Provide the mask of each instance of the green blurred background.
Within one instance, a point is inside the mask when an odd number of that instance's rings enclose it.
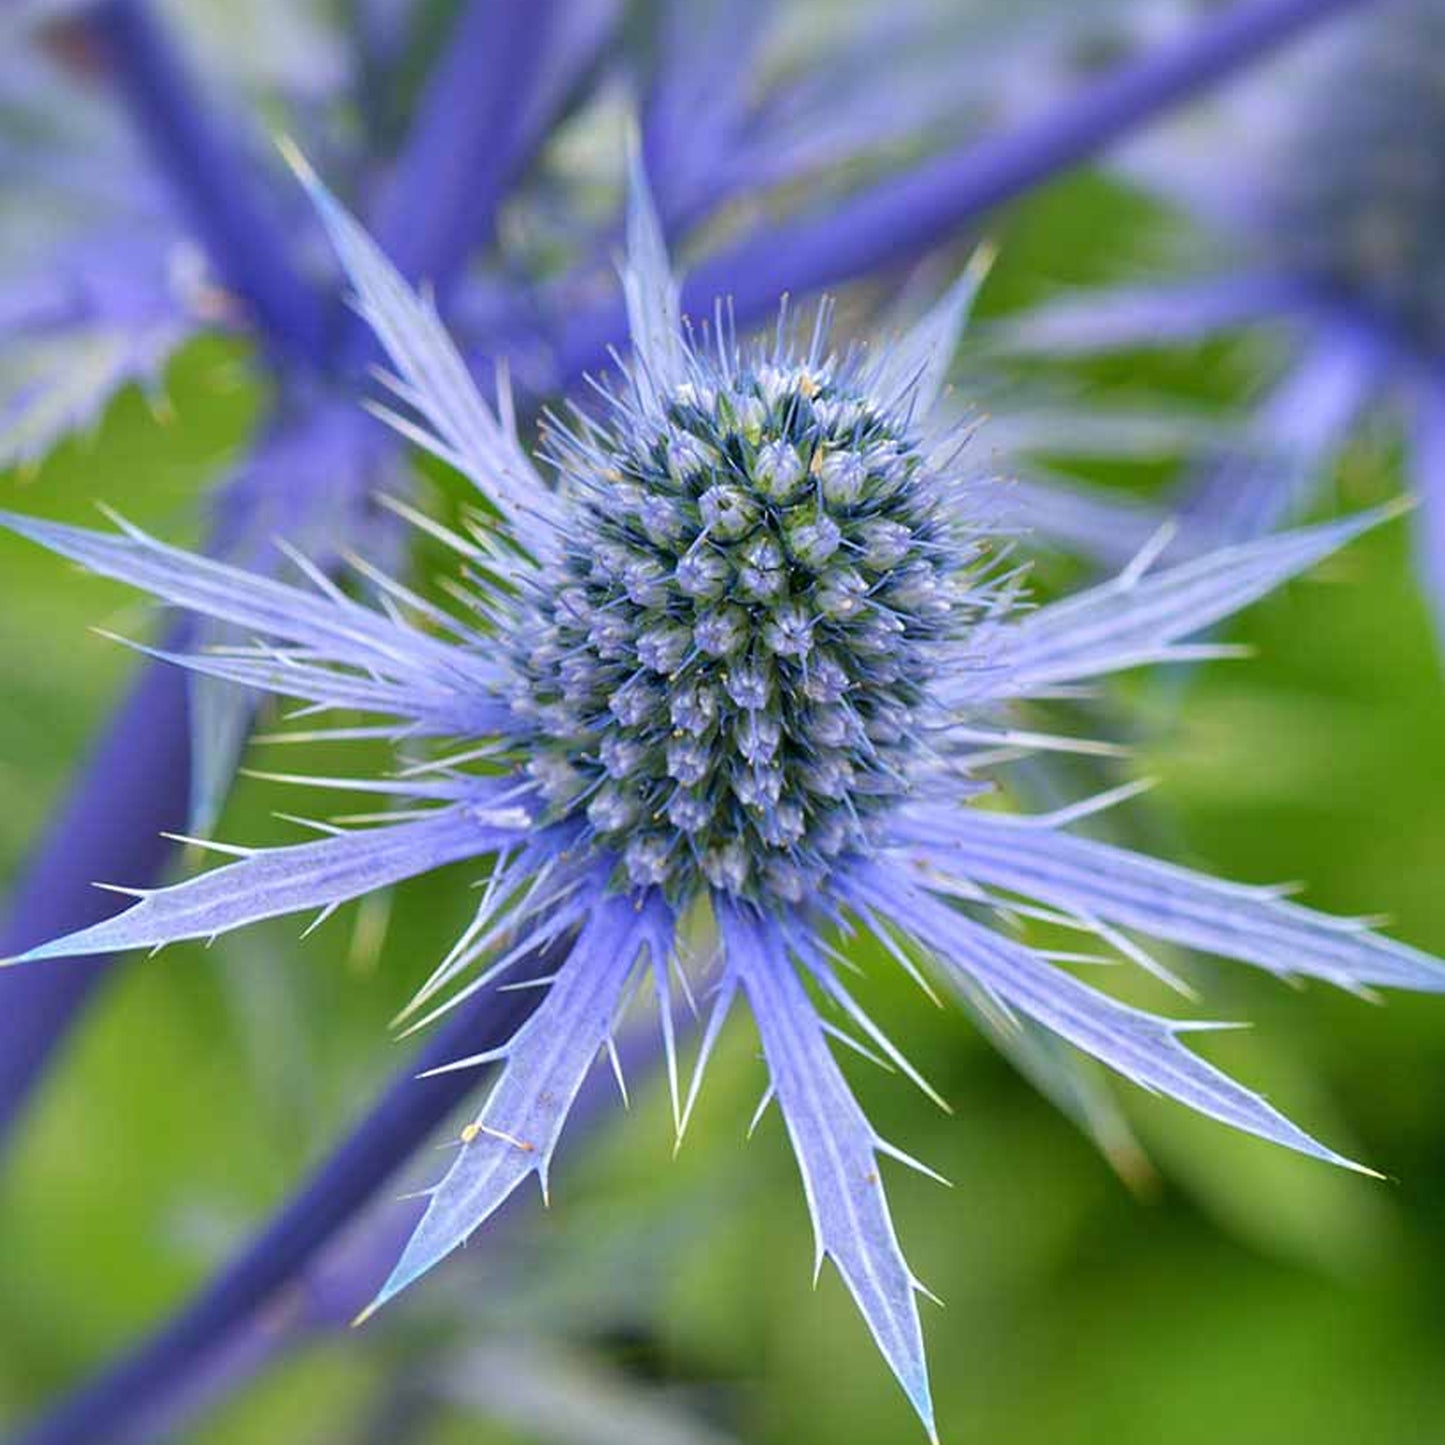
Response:
[[[1327,1140],[1384,1171],[1388,1183],[1344,1175],[1120,1090],[1155,1170],[1128,1185],[951,1010],[938,1012],[873,959],[861,992],[957,1110],[945,1118],[898,1079],[846,1065],[880,1129],[956,1182],[948,1191],[899,1170],[891,1191],[912,1264],[948,1307],[925,1313],[941,1426],[951,1445],[1435,1442],[1445,1431],[1445,1001],[1392,998],[1382,1007],[1314,987],[1297,993],[1240,969],[1194,968],[1210,1015],[1254,1019],[1252,1031],[1206,1039],[1202,1048]],[[632,1111],[566,1143],[554,1200],[522,1259],[488,1260],[485,1238],[369,1330],[320,1342],[209,1415],[185,1437],[209,1445],[259,1441],[529,1442],[565,1438],[518,1422],[503,1380],[413,1407],[418,1377],[463,1344],[547,1336],[564,1359],[695,1408],[716,1428],[748,1442],[918,1442],[920,1433],[835,1277],[811,1289],[811,1229],[777,1116],[742,1143],[763,1079],[747,1027],[732,1030],[679,1162],[658,1084],[635,1079]],[[0,1421],[18,1421],[181,1301],[282,1198],[406,1057],[386,1024],[466,913],[468,876],[453,870],[406,887],[389,914],[335,919],[303,944],[286,922],[119,969],[40,1096],[0,1174]],[[1307,901],[1338,913],[1387,913],[1401,938],[1445,953],[1444,693],[1434,639],[1407,565],[1408,527],[1397,523],[1251,612],[1229,634],[1258,647],[1254,661],[1214,664],[1180,690],[1129,678],[1120,690],[1142,710],[1132,770],[1161,780],[1122,823],[1176,857],[1246,881],[1308,880]],[[144,631],[147,616],[131,594],[0,538],[0,877],[17,865],[135,662],[89,627]],[[0,505],[83,521],[100,500],[174,539],[197,535],[197,496],[243,439],[258,402],[239,351],[206,343],[171,369],[167,421],[127,396],[98,433],[32,474],[0,477]],[[1068,282],[1122,274],[1159,249],[1163,225],[1134,200],[1089,177],[1060,184],[998,224],[1005,248],[986,309],[1011,308]],[[1080,380],[1102,396],[1120,384],[1225,406],[1264,374],[1260,348],[1243,345],[1111,363]],[[254,842],[295,836],[269,812],[297,805],[283,787],[244,781],[222,835]],[[1387,497],[1397,485],[1388,437],[1351,455],[1338,481],[1346,505]],[[257,766],[296,766],[302,750],[252,752]],[[1143,468],[1094,478],[1127,487],[1157,479]],[[1181,1007],[1119,975],[1128,997]],[[1049,586],[1080,574],[1048,562]]]

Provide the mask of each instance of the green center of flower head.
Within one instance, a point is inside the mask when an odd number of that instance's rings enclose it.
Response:
[[[1358,19],[1352,38],[1304,95],[1267,212],[1270,242],[1289,266],[1305,269],[1346,291],[1434,350],[1445,344],[1445,7],[1436,0],[1405,0]]]
[[[905,791],[935,644],[949,624],[951,559],[928,468],[902,420],[874,406],[834,367],[762,366],[679,386],[663,403],[661,423],[625,418],[610,433],[588,436],[586,476],[564,458],[574,492],[573,524],[557,574],[543,589],[515,653],[516,708],[536,726],[526,745],[530,767],[556,818],[583,819],[595,844],[618,854],[620,884],[661,887],[682,898],[706,886],[756,900],[796,901],[837,859],[867,846],[871,823]]]

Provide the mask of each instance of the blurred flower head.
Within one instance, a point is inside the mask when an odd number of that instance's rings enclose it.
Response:
[[[1428,0],[1405,0],[1333,34],[1291,88],[1289,114],[1283,117],[1269,175],[1261,180],[1261,206],[1256,242],[1262,259],[1318,279],[1322,288],[1334,288],[1437,355],[1445,341],[1445,155],[1445,11]]]
[[[1261,71],[1210,97],[1193,115],[1133,138],[1117,157],[1118,172],[1179,209],[1225,247],[1223,264],[1184,279],[1067,294],[1006,328],[1010,345],[1056,360],[1066,356],[1192,342],[1247,326],[1280,324],[1293,349],[1283,374],[1230,445],[1205,448],[1174,501],[1185,522],[1174,555],[1264,533],[1305,508],[1326,484],[1341,450],[1385,401],[1405,420],[1411,481],[1422,505],[1417,529],[1419,565],[1440,617],[1445,616],[1445,390],[1438,370],[1445,339],[1445,261],[1440,222],[1445,213],[1445,70],[1440,62],[1445,16],[1432,0],[1394,0],[1342,17]],[[1117,560],[1117,537],[1138,536],[1126,513],[1116,509],[1120,524],[1112,541],[1108,525],[1058,529],[1104,559]],[[1066,518],[1079,499],[1066,497],[1058,504]],[[1039,510],[1042,529],[1052,531],[1046,509]]]

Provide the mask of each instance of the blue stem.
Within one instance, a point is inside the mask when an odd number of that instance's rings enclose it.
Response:
[[[242,1250],[193,1299],[113,1365],[10,1440],[7,1445],[118,1445],[178,1390],[205,1373],[215,1357],[280,1290],[303,1278],[311,1265],[378,1196],[401,1165],[429,1143],[433,1132],[477,1085],[478,1073],[467,1069],[419,1079],[416,1074],[505,1043],[538,1003],[537,991],[483,992],[459,1007],[422,1053],[404,1066],[367,1115]],[[551,958],[542,971],[554,969],[558,960]]]
[[[665,230],[676,233],[707,213],[721,197],[714,179],[718,167],[727,161],[745,123],[751,81],[760,65],[760,51],[776,18],[770,0],[727,0],[709,16],[697,14],[694,6],[671,0],[661,6],[658,22],[658,56],[642,115],[642,146],[649,184]]]
[[[384,1191],[351,1226],[337,1230],[284,1286],[285,1310],[276,1309],[274,1297],[219,1335],[206,1358],[150,1396],[127,1432],[130,1440],[181,1439],[200,1419],[273,1365],[294,1358],[295,1352],[325,1335],[343,1331],[377,1295],[426,1209],[425,1198],[387,1198]],[[467,1251],[467,1267],[473,1267],[476,1256],[508,1250],[533,1216],[537,1196],[519,1191],[488,1222],[484,1232]],[[582,1137],[617,1096],[610,1069],[593,1070],[569,1113],[568,1131]],[[618,1051],[626,1078],[655,1068],[660,1050],[660,1033],[649,1019],[618,1039]]]
[[[235,147],[225,142],[213,125],[178,56],[143,0],[104,0],[87,17],[111,64],[115,85],[149,151],[198,234],[224,284],[243,300],[276,350],[313,362],[321,360],[324,342],[324,311],[320,298],[291,267],[289,238],[253,196],[251,175]]]
[[[406,277],[428,283],[442,303],[459,277],[469,255],[492,235],[498,207],[535,137],[535,99],[543,74],[549,34],[555,22],[556,0],[473,0],[456,21],[447,46],[431,78],[373,226],[377,239]]]
[[[746,324],[769,312],[784,293],[806,294],[876,269],[909,261],[947,240],[993,208],[1095,156],[1136,129],[1327,18],[1380,0],[1255,0],[1204,20],[1187,35],[1115,70],[1032,121],[996,137],[968,145],[873,186],[822,213],[763,228],[703,262],[686,280],[683,305],[696,314],[709,315],[716,297],[730,297],[738,323]],[[608,350],[626,330],[621,304],[614,301],[565,327],[560,347],[560,385],[607,364]]]
[[[185,826],[189,747],[186,676],[177,668],[154,664],[146,668],[99,743],[13,895],[9,915],[0,933],[0,957],[10,956],[38,942],[107,917],[125,902],[92,886],[97,881],[119,881],[142,887],[157,882],[173,849],[161,832]],[[42,967],[0,970],[0,1139],[13,1124],[54,1050],[104,975],[109,958],[57,960]]]

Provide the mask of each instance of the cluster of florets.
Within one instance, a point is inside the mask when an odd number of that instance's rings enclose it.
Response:
[[[639,413],[616,402],[612,426],[563,441],[556,456],[573,503],[571,532],[515,648],[516,709],[536,727],[526,744],[529,766],[555,817],[581,819],[597,844],[616,853],[623,886],[661,886],[678,898],[706,886],[750,899],[795,901],[841,857],[866,846],[872,821],[904,792],[931,669],[930,650],[950,626],[956,558],[939,512],[935,480],[904,420],[862,395],[851,365],[769,361],[700,375]]]
[[[1272,244],[1282,250],[1286,261],[1346,290],[1434,350],[1445,342],[1445,7],[1436,0],[1405,0],[1361,19],[1355,43],[1326,70],[1306,99],[1293,128],[1291,150],[1268,215]]]

